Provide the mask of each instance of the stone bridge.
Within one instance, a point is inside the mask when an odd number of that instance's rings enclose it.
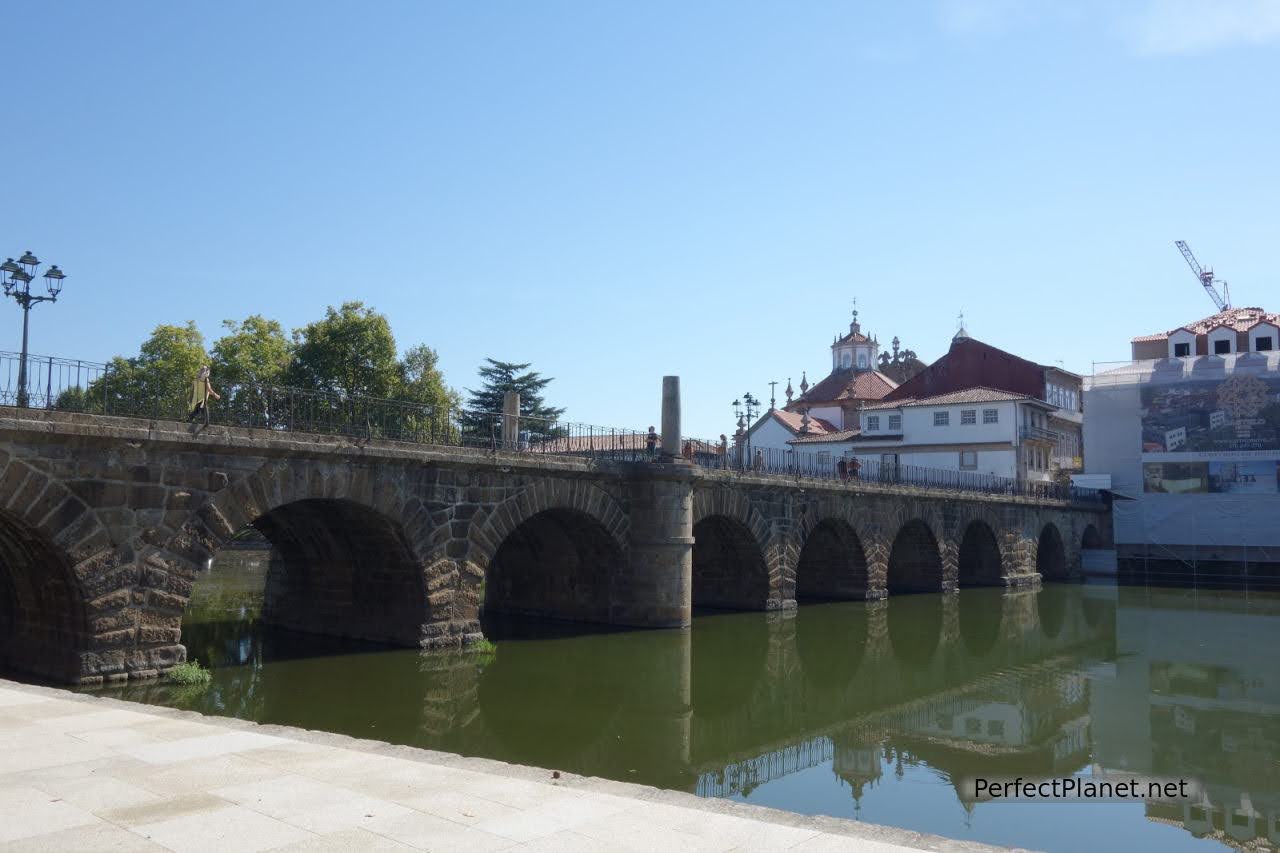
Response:
[[[453,648],[480,638],[482,612],[530,614],[577,621],[644,627],[687,627],[694,609],[787,609],[799,601],[880,598],[898,593],[952,591],[971,585],[1018,586],[1077,576],[1081,549],[1111,542],[1110,512],[1100,505],[937,491],[929,488],[745,474],[674,463],[627,463],[580,457],[501,452],[222,427],[194,429],[180,423],[0,408],[0,665],[55,680],[84,684],[152,677],[185,659],[180,625],[193,582],[217,551],[250,527],[273,544],[263,619],[292,630],[427,648]]]

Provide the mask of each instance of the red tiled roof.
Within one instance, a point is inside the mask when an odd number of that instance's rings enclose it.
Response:
[[[954,338],[947,353],[885,397],[885,401],[927,398],[978,387],[993,388],[1042,399],[1045,391],[1045,367],[971,337]]]
[[[837,340],[837,344],[862,343],[868,343],[873,342],[871,338],[859,332],[852,332]]]
[[[934,406],[989,402],[1000,402],[1020,400],[1035,400],[1032,396],[979,386],[949,393],[916,399],[910,398],[894,401],[888,401],[866,406],[866,410],[892,409],[909,406]]]
[[[858,435],[859,429],[847,429],[828,433],[827,434],[802,436],[788,441],[789,444],[800,444],[831,443],[847,441]]]
[[[848,368],[834,371],[815,385],[790,405],[794,406],[801,402],[811,405],[849,400],[879,400],[898,387],[892,379],[877,370],[859,370]]]
[[[794,434],[798,434],[802,427],[803,415],[799,412],[794,412],[777,409],[773,409],[769,412]],[[809,416],[809,435],[823,435],[837,431],[837,427],[825,419]]]
[[[1133,343],[1150,342],[1164,340],[1179,329],[1185,329],[1197,335],[1206,334],[1215,328],[1226,326],[1238,332],[1246,332],[1260,322],[1267,322],[1280,327],[1280,314],[1269,314],[1259,307],[1233,307],[1169,331],[1168,332],[1139,336],[1132,339]]]

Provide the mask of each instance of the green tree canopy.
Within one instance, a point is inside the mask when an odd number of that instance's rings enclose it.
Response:
[[[458,393],[445,385],[443,376],[438,366],[438,355],[434,349],[425,345],[417,345],[407,351],[400,365],[401,372],[400,385],[396,398],[439,408],[443,410],[456,409],[461,401]]]
[[[222,321],[227,333],[216,341],[212,348],[212,374],[215,383],[231,385],[241,383],[282,384],[286,382],[293,357],[293,346],[280,323],[255,314],[248,317],[238,324],[231,320]]]
[[[392,397],[399,388],[403,373],[396,356],[396,344],[386,317],[358,301],[349,301],[337,309],[328,307],[325,318],[294,331],[294,360],[290,371],[291,383],[303,387],[352,395]]]
[[[93,383],[87,392],[87,397],[95,406],[102,405],[110,412],[167,417],[185,417],[192,384],[200,367],[209,363],[203,337],[192,320],[183,325],[159,325],[142,345],[138,356],[126,359],[118,356],[112,359],[104,376]]]
[[[467,406],[468,410],[479,413],[502,413],[505,393],[513,391],[520,393],[520,413],[523,418],[545,419],[550,422],[557,421],[565,409],[546,405],[542,392],[553,379],[528,370],[532,363],[513,363],[486,358],[487,364],[480,367],[478,372],[484,383],[480,390],[467,389],[470,396]]]

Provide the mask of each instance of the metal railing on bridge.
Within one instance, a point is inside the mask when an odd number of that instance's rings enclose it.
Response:
[[[338,392],[244,382],[217,385],[221,399],[208,404],[209,423],[213,425],[400,441],[424,444],[473,447],[516,452],[616,458],[639,461],[649,457],[646,433],[574,422],[524,416],[508,419],[503,414]],[[139,368],[44,356],[27,357],[27,404],[29,408],[148,419],[205,422],[203,412],[193,419],[188,407],[194,377],[178,377],[165,381],[140,376]],[[19,405],[19,354],[0,351],[0,405]]]
[[[659,437],[653,433],[574,422],[439,406],[330,391],[244,382],[218,385],[222,399],[208,406],[209,423],[213,425],[411,442],[421,444],[470,447],[515,453],[577,456],[633,462],[659,461]],[[851,459],[832,454],[759,447],[744,455],[725,443],[690,438],[682,440],[682,456],[702,468],[734,470],[738,473],[924,487],[942,490],[1101,503],[1101,493],[1058,483],[1019,480],[974,472],[869,462],[854,465]],[[183,421],[188,419],[193,377],[176,376],[159,381],[132,364],[109,364],[44,356],[27,356],[27,407],[89,414]],[[19,354],[0,351],[0,406],[19,405]]]
[[[719,443],[688,439],[683,444],[685,458],[699,466],[748,474],[771,475],[893,485],[914,486],[941,490],[1101,504],[1103,498],[1100,492],[1060,482],[1022,479],[964,470],[930,468],[906,464],[857,459],[850,455],[827,452],[807,452],[790,449],[768,448],[753,448],[748,452]]]

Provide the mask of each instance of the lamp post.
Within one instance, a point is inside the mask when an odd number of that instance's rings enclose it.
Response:
[[[744,471],[752,464],[751,453],[750,428],[754,420],[759,414],[760,401],[747,391],[740,400],[736,399],[732,403],[735,417],[740,426],[745,422],[746,427],[745,440],[745,449],[746,455],[743,462]]]
[[[1,266],[4,294],[15,299],[23,311],[23,330],[18,382],[17,405],[24,408],[28,406],[27,376],[29,314],[32,306],[41,302],[55,302],[62,288],[62,283],[66,276],[57,265],[52,265],[43,275],[48,295],[32,295],[30,286],[41,261],[29,250],[15,262],[11,257]]]

